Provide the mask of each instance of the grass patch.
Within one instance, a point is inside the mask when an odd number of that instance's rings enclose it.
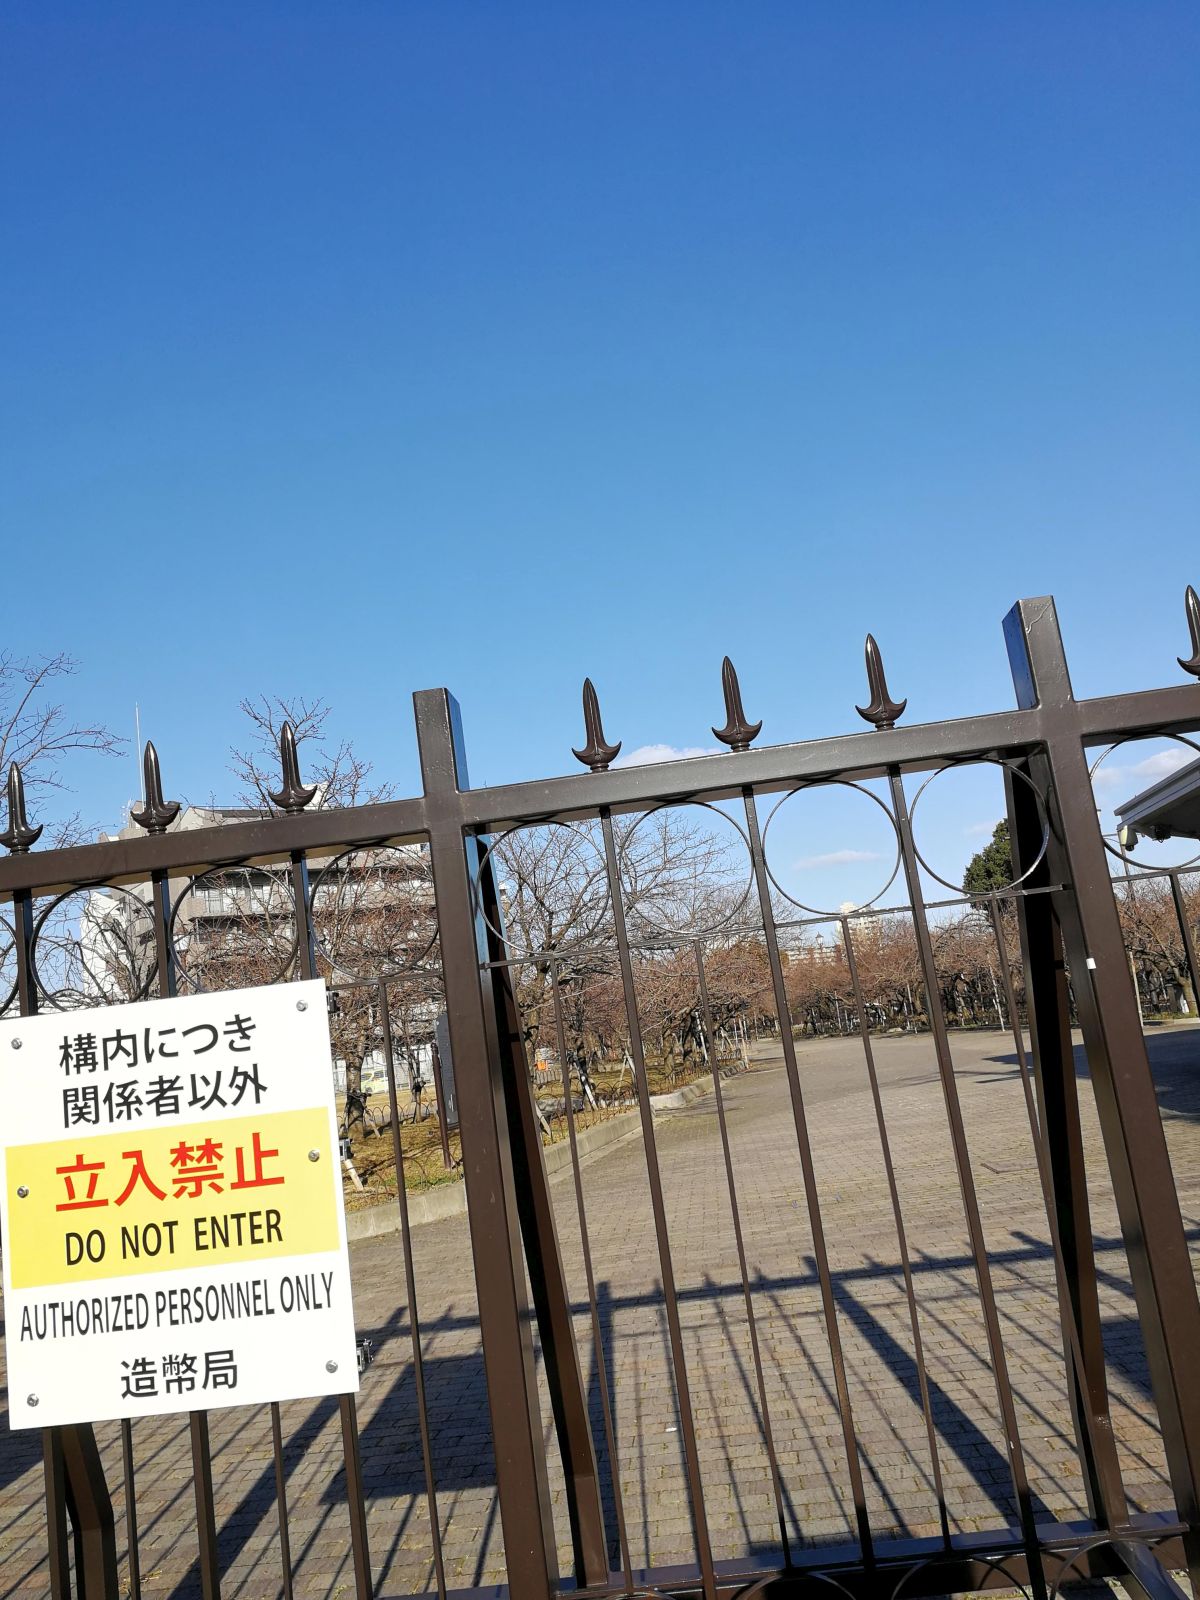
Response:
[[[416,1193],[462,1180],[461,1143],[457,1129],[448,1133],[450,1168],[445,1163],[438,1123],[434,1118],[411,1122],[411,1101],[405,1097],[400,1104],[400,1133],[407,1192]],[[393,1134],[389,1123],[379,1131],[356,1132],[351,1139],[351,1159],[365,1188],[357,1190],[348,1173],[343,1172],[346,1210],[357,1211],[396,1197],[397,1187]],[[599,1107],[584,1102],[577,1084],[573,1083],[574,1121],[577,1135],[636,1106],[634,1083],[629,1069],[613,1062],[590,1072]],[[549,1131],[543,1130],[543,1145],[556,1145],[569,1140],[568,1119],[564,1112],[561,1076],[554,1072],[536,1075],[535,1098],[547,1121]],[[647,1081],[650,1095],[669,1093],[699,1079],[709,1079],[709,1069],[699,1062],[687,1070],[673,1069],[652,1061],[647,1063]]]

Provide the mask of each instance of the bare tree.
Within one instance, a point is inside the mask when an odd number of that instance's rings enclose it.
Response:
[[[628,1047],[627,1019],[617,965],[604,843],[597,823],[555,824],[517,830],[495,841],[493,856],[510,955],[522,958],[511,970],[527,1051],[557,1052],[551,973],[557,974],[569,1069],[589,1094],[588,1062],[623,1057]],[[718,834],[680,809],[614,818],[613,827],[628,934],[636,948],[636,982],[645,1041],[670,1077],[704,1048],[698,1014],[699,998],[690,939],[736,918],[748,870]]]
[[[962,1026],[994,1025],[1001,1029],[1009,1025],[1001,994],[999,953],[991,920],[983,911],[970,910],[947,918],[932,928],[935,958],[943,1010],[948,1020]],[[1001,934],[1012,931],[1001,919]],[[1010,911],[1009,924],[1015,919]]]
[[[151,987],[156,961],[153,924],[150,908],[135,892],[124,889],[79,889],[56,905],[48,921],[40,928],[36,949],[38,979],[49,1004],[58,1010],[118,1004],[143,997]]]
[[[312,925],[318,944],[318,965],[339,988],[330,1019],[334,1046],[346,1067],[347,1130],[363,1130],[365,1106],[362,1093],[362,1072],[367,1060],[382,1047],[384,1032],[381,1012],[385,999],[393,1046],[406,1058],[410,1084],[418,1072],[421,1054],[431,1047],[442,994],[440,952],[428,849],[422,845],[359,849],[332,860],[315,875],[311,900]]]
[[[1196,1016],[1197,1004],[1187,952],[1170,888],[1163,879],[1134,877],[1118,881],[1115,892],[1126,948],[1143,1001],[1155,1010],[1178,1012],[1183,1001],[1189,1014]],[[1194,934],[1200,919],[1200,892],[1194,883],[1181,876],[1180,886],[1185,915]]]
[[[332,740],[327,727],[332,708],[321,699],[261,695],[241,701],[240,709],[249,723],[246,742],[230,751],[230,768],[238,785],[238,801],[245,806],[269,809],[269,791],[279,786],[279,743],[283,722],[291,723],[298,747],[303,751],[302,771],[306,782],[317,785],[321,807],[346,807],[385,800],[393,795],[395,786],[372,780],[373,767],[346,739]]]
[[[381,994],[386,993],[392,1035],[414,1072],[419,1051],[431,1041],[440,980],[432,886],[426,850],[414,847],[364,847],[337,857],[312,860],[311,921],[318,948],[318,968],[338,991],[331,1005],[330,1026],[335,1051],[346,1067],[346,1131],[362,1133],[364,1124],[363,1068],[382,1043]],[[324,808],[362,805],[390,798],[394,786],[374,780],[372,766],[347,739],[333,739],[329,726],[331,708],[320,699],[263,695],[240,703],[248,724],[246,741],[229,752],[241,804],[266,810],[279,780],[279,740],[284,721],[292,725],[300,755],[303,779],[319,788],[316,804]],[[266,904],[273,898],[263,889],[235,909],[227,925],[207,930],[209,966],[225,975],[227,985],[242,971],[247,982],[272,980],[256,974],[278,967],[278,930]],[[389,979],[383,992],[374,980]]]
[[[126,742],[106,727],[74,718],[58,695],[61,681],[74,675],[79,666],[67,653],[23,658],[6,651],[0,654],[0,773],[6,772],[11,761],[20,764],[27,793],[68,790],[63,764],[75,753],[83,751],[117,755]],[[45,842],[55,847],[79,841],[84,832],[77,814],[52,824]]]

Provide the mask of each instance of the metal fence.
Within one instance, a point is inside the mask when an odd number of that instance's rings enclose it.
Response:
[[[520,1600],[572,1590],[594,1595],[783,1596],[834,1588],[851,1595],[897,1597],[1016,1583],[1041,1600],[1076,1575],[1111,1573],[1144,1600],[1179,1592],[1168,1569],[1183,1566],[1200,1588],[1200,1309],[1089,774],[1089,748],[1200,727],[1200,689],[1195,684],[1085,701],[1074,699],[1052,600],[1022,600],[1004,622],[1018,709],[952,721],[901,726],[874,640],[867,640],[870,732],[757,749],[732,666],[724,664],[726,753],[653,766],[615,767],[591,684],[584,691],[586,773],[476,790],[469,786],[456,704],[443,689],[414,696],[423,794],[347,810],[311,810],[289,734],[274,816],[180,832],[150,749],[141,838],[41,852],[13,771],[0,888],[11,914],[16,976],[8,1011],[78,1003],[48,952],[67,895],[135,885],[145,922],[127,998],[173,994],[196,982],[196,922],[180,905],[237,868],[284,886],[277,963],[260,981],[323,977],[344,996],[368,991],[387,1069],[403,1263],[394,1303],[410,1344],[405,1376],[419,1440],[424,1508],[422,1592],[458,1592],[443,1546],[445,1523],[398,1104],[394,1015],[386,986],[431,969],[450,1023],[486,1408],[476,1422],[494,1467],[499,1577]],[[859,1032],[886,1189],[904,1336],[878,1350],[879,1365],[906,1370],[935,1531],[905,1538],[879,1521],[858,1420],[868,1399],[827,1209],[788,997],[788,942],[817,922],[834,927]],[[1067,1416],[1048,1419],[1070,1436],[1086,1504],[1077,1518],[1048,1516],[1030,1485],[1026,1417],[1010,1369],[1011,1320],[1002,1305],[939,980],[936,912],[974,902],[994,930],[1003,1015],[1009,1019],[1052,1269]],[[1002,1466],[993,1526],[959,1526],[944,1466],[950,1452],[929,1347],[928,1262],[910,1247],[901,1170],[858,965],[868,916],[902,915],[911,927],[979,1325]],[[623,1360],[595,1253],[569,1066],[576,1052],[566,1012],[587,954],[618,997],[634,1092],[650,1222],[653,1317],[662,1319],[673,1423],[691,1556],[662,1570],[641,1560],[629,1532],[658,1490],[625,1474],[631,1422],[618,1416]],[[821,1374],[849,1533],[839,1540],[808,1528],[789,1488],[795,1453],[775,1426],[787,1371],[764,1320],[765,1292],[746,1240],[763,1219],[725,1097],[711,984],[716,959],[752,940],[777,1025],[794,1159],[796,1259],[812,1295],[811,1332],[793,1350]],[[660,1157],[643,1026],[646,975],[666,957],[694,967],[693,1030],[711,1077],[718,1157],[706,1180],[726,1211],[726,1295],[678,1274],[678,1196]],[[1126,1492],[1110,1409],[1085,1156],[1068,1013],[1068,968],[1132,1285],[1173,1503],[1169,1511],[1136,1510]],[[118,1578],[118,1525],[93,1428],[47,1430],[43,1443],[49,1591],[58,1599],[143,1593],[137,1490],[141,1425],[119,1425],[125,1578]],[[779,887],[759,802],[830,784],[860,789],[879,805],[895,837],[898,895],[870,911],[802,908]],[[914,777],[974,762],[998,767],[1005,781],[1016,881],[982,900],[957,889],[934,905],[912,824]],[[437,917],[396,966],[348,972],[323,944],[319,883],[334,861],[398,849],[423,853]],[[718,808],[745,848],[747,882],[716,919],[634,916],[629,881],[630,819]],[[590,851],[594,915],[571,945],[520,949],[507,931],[495,842],[524,829],[572,828]],[[713,1522],[714,1485],[739,1466],[715,1464],[694,1382],[698,1335],[727,1340],[747,1395],[749,1453],[767,1490],[771,1536],[733,1553]],[[516,995],[529,965],[540,971],[571,1159],[569,1193],[550,1184]],[[340,1400],[340,1462],[328,1461],[329,1484],[344,1506],[357,1596],[405,1592],[373,1562],[355,1399]],[[209,1414],[197,1411],[189,1421],[199,1591],[208,1600],[222,1592]],[[270,1408],[279,1594],[294,1593],[287,1440],[279,1406]],[[1168,876],[1195,985],[1195,949],[1177,874]],[[1016,926],[1029,1048],[1020,1021],[1011,926]],[[1180,665],[1200,677],[1195,603],[1191,657]],[[482,1567],[473,1593],[494,1592]]]

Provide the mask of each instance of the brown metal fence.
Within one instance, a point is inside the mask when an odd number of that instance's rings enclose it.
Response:
[[[1088,771],[1089,748],[1200,727],[1196,684],[1081,702],[1073,698],[1052,601],[1020,601],[1004,622],[1018,710],[901,728],[873,639],[867,645],[871,732],[759,749],[726,661],[724,755],[614,769],[592,686],[585,686],[585,774],[490,788],[469,787],[456,705],[442,689],[414,696],[423,794],[348,810],[311,810],[288,736],[275,816],[176,832],[150,749],[141,838],[39,853],[14,770],[0,892],[10,904],[16,969],[9,1015],[79,1001],[51,977],[54,916],[79,890],[140,885],[147,930],[126,998],[172,994],[197,982],[182,903],[206,880],[253,869],[288,896],[278,967],[261,981],[324,977],[345,1008],[366,1005],[386,1063],[401,1254],[389,1330],[409,1343],[399,1376],[420,1473],[385,1559],[367,1536],[375,1519],[353,1396],[339,1401],[340,1460],[311,1451],[345,1517],[351,1581],[357,1595],[507,1591],[523,1600],[555,1594],[787,1595],[832,1587],[850,1595],[907,1596],[1015,1583],[1040,1600],[1077,1575],[1109,1573],[1141,1597],[1179,1593],[1168,1569],[1183,1566],[1200,1588],[1200,1309]],[[939,977],[938,913],[974,902],[995,935],[999,1011],[1009,1020],[1060,1341],[1041,1358],[1060,1367],[1063,1416],[1033,1418],[1069,1438],[1085,1504],[1071,1517],[1051,1513],[1030,1481],[1029,1410],[1011,1366],[1014,1318],[980,1196],[979,1128],[972,1137]],[[788,990],[790,943],[818,923],[833,928],[861,1046],[886,1201],[888,1269],[896,1313],[871,1321],[829,1208]],[[423,1318],[397,1077],[394,990],[420,971],[433,976],[452,1042],[471,1255],[459,1300]],[[903,1149],[859,970],[865,941],[879,917],[902,917],[914,943],[943,1122],[928,1134],[928,1161],[947,1151],[964,1249],[952,1262],[914,1245]],[[42,1438],[49,1591],[58,1600],[149,1593],[137,1489],[151,1424],[120,1423],[120,1517],[116,1517],[94,1429],[49,1429]],[[614,1231],[590,1198],[572,1071],[582,970],[604,975],[631,1071],[645,1190],[624,1199],[649,1290],[620,1302],[597,1258],[597,1226]],[[895,835],[898,895],[874,908],[812,911],[789,899],[773,876],[761,806],[768,798],[836,784],[860,789],[878,803]],[[700,1174],[704,1218],[724,1217],[707,1268],[679,1240],[688,1195],[659,1148],[644,1026],[647,985],[667,959],[695,971],[689,1023],[710,1080],[717,1135]],[[757,1169],[738,1133],[736,1090],[723,1077],[713,964],[752,944],[787,1085],[778,1107],[792,1147],[787,1214],[764,1218]],[[1106,1175],[1118,1216],[1173,1504],[1148,1512],[1128,1495],[1110,1405],[1090,1197]],[[958,891],[933,903],[911,823],[915,776],[973,762],[997,765],[1005,780],[1016,882],[981,900]],[[738,830],[748,881],[712,924],[691,913],[647,919],[629,890],[631,820],[699,807]],[[348,971],[324,948],[316,904],[340,861],[389,850],[419,855],[437,917],[399,963]],[[496,840],[550,827],[571,829],[588,851],[595,914],[574,942],[521,949],[508,932]],[[899,1532],[860,1421],[874,1400],[865,1326],[879,1373],[901,1384],[915,1425],[904,1445],[929,1504],[927,1533]],[[538,1024],[560,1071],[570,1189],[550,1182],[517,997],[528,969],[540,972],[546,1012]],[[210,1600],[222,1593],[222,1519],[207,1412],[188,1422],[198,1593]],[[431,1393],[431,1340],[476,1317],[485,1385],[459,1383],[460,1440],[478,1459],[445,1483],[446,1385]],[[269,1413],[276,1576],[242,1592],[293,1594],[299,1562],[289,1501],[299,1445],[277,1405]],[[979,1363],[993,1389],[948,1416],[940,1284],[948,1274],[976,1320]],[[991,1430],[992,1522],[969,1527],[958,1513],[948,1463]],[[493,1485],[497,1520],[469,1533],[476,1564],[447,1559],[448,1501],[460,1502],[465,1480]],[[1068,968],[1108,1172],[1088,1167],[1071,1041]],[[713,1436],[712,1359],[734,1372],[747,1422],[736,1459]],[[831,1508],[847,1512],[842,1536],[796,1501],[796,1476],[820,1467]],[[667,1381],[656,1416],[641,1408],[641,1352],[660,1339]],[[754,1480],[756,1534],[727,1529],[725,1489]],[[663,1534],[672,1566],[646,1561],[657,1508],[675,1496],[684,1527]],[[1197,958],[1178,873],[1166,872],[1194,985]],[[795,1270],[773,1279],[758,1265],[765,1226]],[[673,1487],[645,1469],[651,1446],[668,1437]],[[1188,669],[1200,677],[1195,604]]]

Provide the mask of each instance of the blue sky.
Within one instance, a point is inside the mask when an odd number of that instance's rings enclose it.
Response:
[[[999,618],[1018,595],[1055,593],[1081,694],[1176,680],[1185,583],[1198,581],[1200,17],[1189,4],[463,4],[71,5],[43,0],[9,10],[0,115],[4,154],[3,516],[8,649],[78,655],[72,704],[131,732],[135,700],[176,795],[221,793],[241,696],[260,691],[325,695],[344,731],[406,792],[417,783],[409,691],[445,683],[461,698],[476,782],[569,770],[585,673],[597,680],[609,735],[635,748],[710,746],[724,652],[738,663],[749,713],[773,742],[854,728],[866,629],[880,637],[893,690],[916,721],[1012,704]],[[134,761],[78,764],[74,804],[110,825],[137,784]]]

